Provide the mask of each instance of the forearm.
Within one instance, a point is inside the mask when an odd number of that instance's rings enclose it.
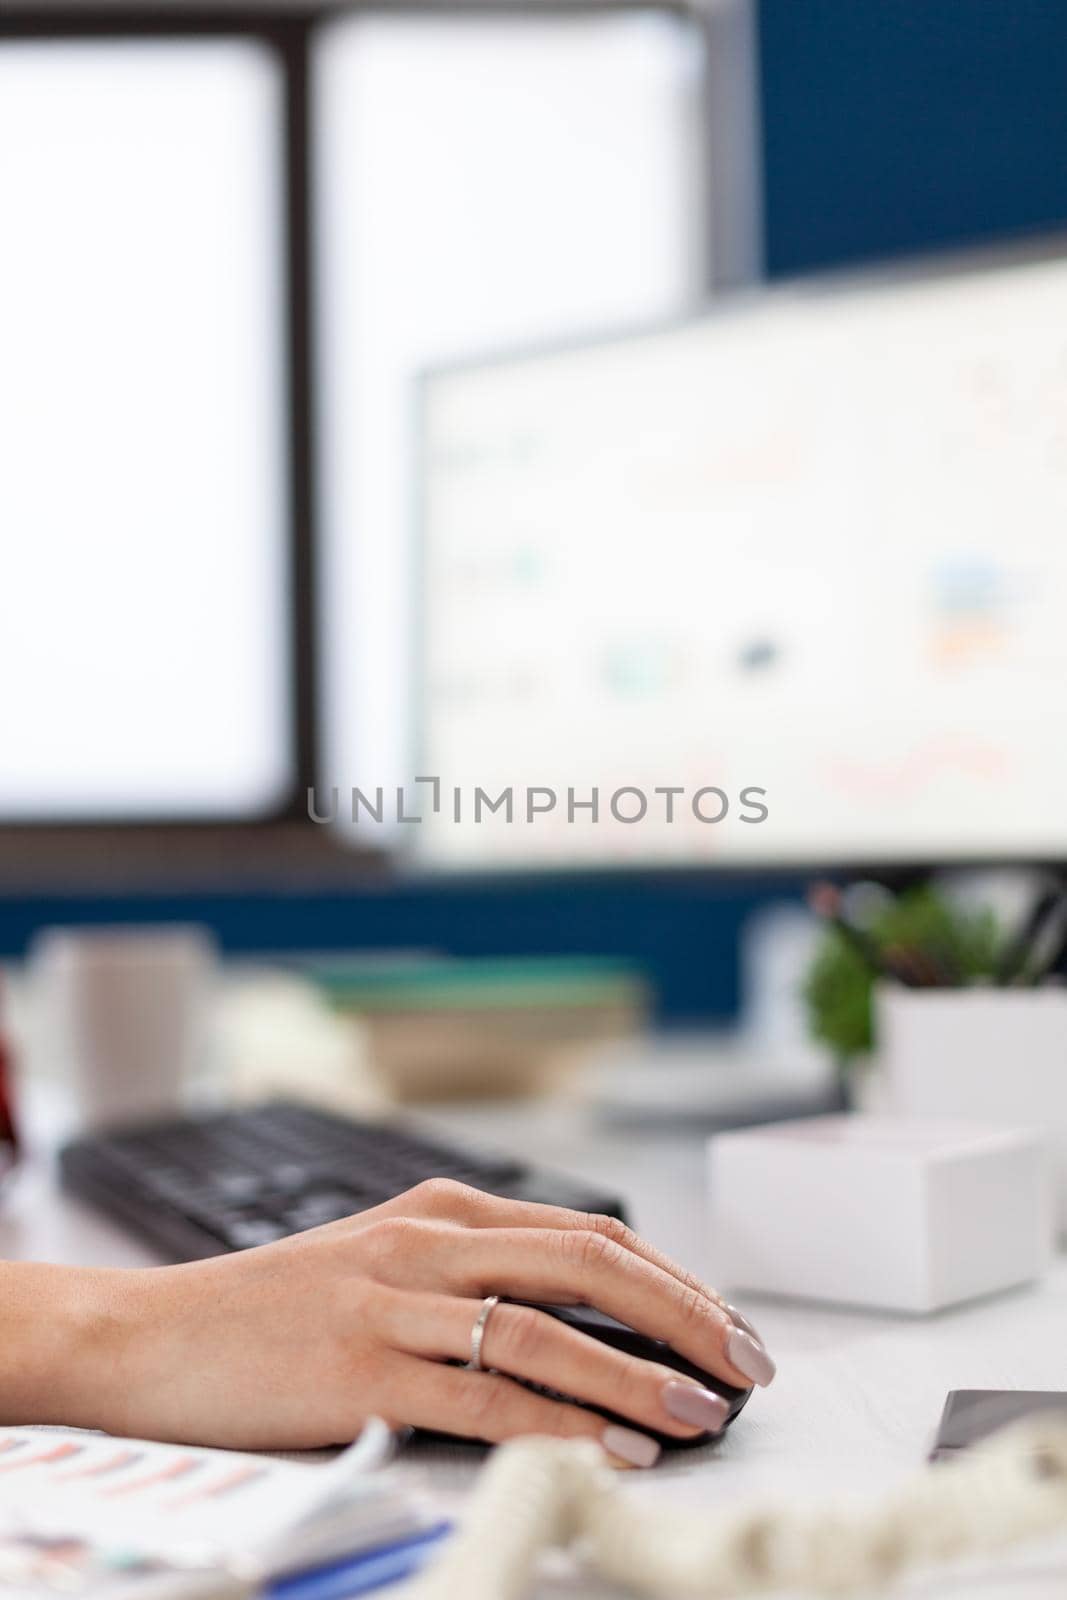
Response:
[[[108,1271],[42,1264],[0,1262],[0,1424],[56,1423],[106,1428],[113,1424],[122,1391],[122,1367],[136,1313],[141,1273],[114,1270]]]

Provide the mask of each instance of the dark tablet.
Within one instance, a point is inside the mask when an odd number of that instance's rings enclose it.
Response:
[[[1012,1390],[961,1390],[949,1392],[929,1459],[933,1461],[949,1459],[1010,1423],[1035,1414],[1062,1412],[1067,1421],[1067,1392]]]

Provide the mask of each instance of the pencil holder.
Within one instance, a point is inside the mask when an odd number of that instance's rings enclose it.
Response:
[[[1060,1234],[1067,1234],[1067,990],[1055,987],[1041,989],[1009,988],[911,989],[885,984],[877,990],[875,1002],[876,1037],[888,1111],[907,1116],[956,1117],[1039,1131],[1048,1148],[1055,1186],[1056,1218]]]

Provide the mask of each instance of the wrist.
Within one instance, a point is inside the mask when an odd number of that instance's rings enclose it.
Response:
[[[127,1358],[145,1314],[148,1273],[125,1270],[98,1270],[29,1263],[4,1263],[0,1272],[2,1351],[0,1355],[0,1421],[15,1424],[49,1423],[121,1431],[126,1386],[130,1377]]]

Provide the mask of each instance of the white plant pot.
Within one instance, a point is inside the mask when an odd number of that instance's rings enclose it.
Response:
[[[883,984],[876,994],[875,1027],[888,1110],[905,1116],[956,1117],[996,1124],[1001,1128],[1038,1129],[1049,1149],[1056,1192],[1056,1214],[1059,1231],[1067,1235],[1067,990],[1018,988],[910,989]]]

